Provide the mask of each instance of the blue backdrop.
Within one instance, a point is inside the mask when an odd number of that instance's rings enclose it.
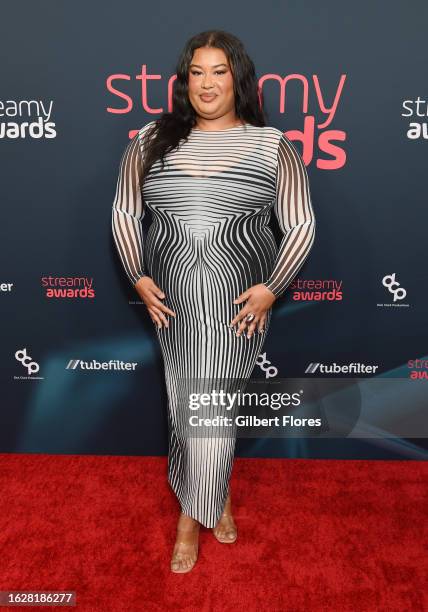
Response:
[[[2,216],[0,303],[2,310],[0,452],[90,453],[160,455],[167,453],[166,393],[161,355],[152,322],[120,266],[111,235],[111,210],[120,158],[131,133],[170,108],[176,59],[187,38],[202,30],[216,28],[232,32],[242,39],[255,63],[270,125],[283,130],[294,141],[307,166],[318,230],[310,257],[282,298],[275,303],[271,328],[254,378],[265,378],[267,370],[282,379],[317,379],[320,406],[354,414],[356,428],[331,437],[239,439],[236,454],[250,456],[361,458],[426,458],[428,360],[426,322],[427,274],[424,261],[428,215],[426,196],[427,111],[425,50],[428,7],[423,1],[372,4],[269,2],[259,6],[218,0],[213,11],[199,2],[146,4],[130,0],[85,3],[81,1],[15,2],[3,7],[2,78],[0,109]],[[357,374],[345,367],[359,363]],[[275,219],[271,226],[280,239]]]

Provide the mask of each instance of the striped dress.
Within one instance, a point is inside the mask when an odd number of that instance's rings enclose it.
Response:
[[[164,361],[169,433],[168,480],[180,503],[182,510],[206,527],[214,527],[223,511],[233,464],[236,436],[233,425],[236,412],[211,403],[198,410],[189,408],[189,392],[210,392],[211,388],[243,391],[264,343],[270,325],[271,308],[267,315],[264,334],[255,333],[248,339],[245,334],[238,336],[228,325],[246,303],[234,304],[233,300],[253,285],[262,283],[277,296],[281,295],[304,263],[314,242],[315,224],[306,168],[294,145],[280,130],[268,126],[260,127],[247,124],[217,131],[193,129],[177,148],[166,155],[164,169],[157,160],[142,184],[141,177],[144,136],[153,122],[148,122],[127,145],[121,160],[112,211],[112,230],[115,244],[125,272],[133,286],[144,275],[149,275],[166,295],[161,301],[176,313],[176,318],[168,315],[169,327],[155,327]],[[221,414],[231,417],[232,427],[216,428],[190,426],[190,417]],[[272,209],[284,234],[278,247],[268,224]],[[153,217],[147,235],[143,236],[141,222],[147,208]]]

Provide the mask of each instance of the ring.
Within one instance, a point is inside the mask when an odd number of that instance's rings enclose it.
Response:
[[[251,322],[255,317],[255,315],[253,314],[248,314],[246,317],[246,321]]]

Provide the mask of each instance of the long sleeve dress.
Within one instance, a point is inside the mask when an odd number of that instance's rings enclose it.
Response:
[[[262,283],[278,297],[282,295],[305,261],[314,242],[315,222],[306,168],[294,145],[280,130],[270,126],[259,127],[248,124],[218,131],[192,129],[187,140],[182,139],[178,147],[166,155],[164,169],[157,160],[141,184],[144,135],[153,122],[149,122],[128,142],[121,159],[112,211],[112,230],[115,244],[125,272],[133,286],[144,275],[149,275],[166,295],[162,302],[176,313],[176,318],[168,315],[169,327],[156,328],[164,361],[168,406],[169,451],[168,456],[168,480],[181,505],[181,510],[207,527],[215,526],[223,510],[232,468],[237,431],[232,428],[233,434],[195,433],[188,421],[196,412],[189,409],[188,392],[210,392],[211,388],[242,391],[251,374],[268,332],[271,318],[271,308],[267,314],[264,334],[254,333],[252,337],[238,336],[228,325],[246,303],[234,304],[233,300],[253,285]],[[273,209],[283,234],[279,249],[268,224]],[[141,224],[146,208],[150,210],[153,220],[144,239]],[[208,415],[212,406],[203,408]]]

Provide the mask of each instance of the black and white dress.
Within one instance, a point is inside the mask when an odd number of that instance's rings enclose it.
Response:
[[[142,184],[141,178],[144,136],[153,122],[148,122],[128,144],[122,156],[112,212],[112,230],[116,247],[126,274],[133,286],[143,275],[149,275],[166,295],[161,301],[176,313],[176,318],[168,315],[169,327],[156,328],[164,362],[168,404],[169,445],[168,464],[168,480],[177,496],[183,511],[207,527],[215,526],[223,510],[232,469],[236,439],[235,435],[189,435],[188,418],[194,414],[184,400],[181,381],[223,381],[249,380],[269,328],[271,313],[269,309],[264,334],[254,333],[252,337],[238,336],[228,325],[246,303],[234,304],[233,300],[253,285],[263,283],[277,296],[281,295],[304,263],[314,242],[315,223],[306,168],[296,148],[279,129],[267,126],[259,127],[248,124],[217,131],[193,129],[187,140],[180,141],[179,147],[166,155],[164,169],[157,160]],[[279,249],[268,225],[272,209],[277,217],[283,236]],[[152,222],[144,239],[140,222],[147,208],[152,214]]]

